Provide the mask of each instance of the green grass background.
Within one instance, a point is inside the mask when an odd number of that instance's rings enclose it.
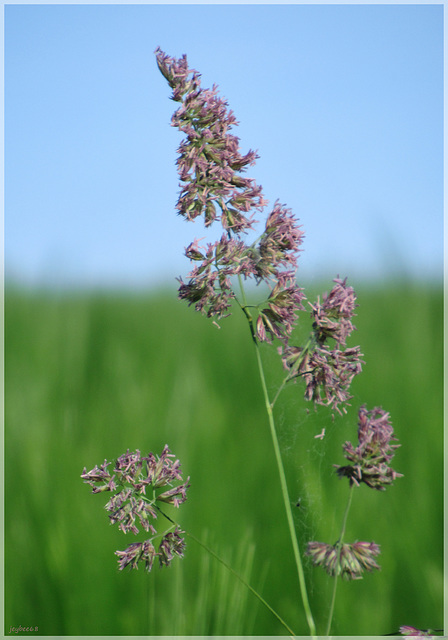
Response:
[[[218,328],[178,300],[174,291],[145,294],[51,294],[45,291],[25,292],[6,287],[5,308],[5,635],[12,626],[38,626],[39,635],[285,635],[284,629],[224,568],[189,539],[184,559],[163,570],[118,572],[114,551],[135,540],[109,525],[103,495],[93,495],[80,478],[84,465],[89,469],[130,449],[159,453],[167,442],[191,480],[188,501],[174,514],[185,529],[202,539],[251,582],[299,635],[308,633],[301,606],[294,563],[253,347],[243,316],[238,310]],[[363,374],[354,381],[352,406],[343,418],[305,404],[300,383],[285,389],[275,409],[292,501],[302,500],[294,515],[302,549],[308,540],[336,542],[347,497],[347,483],[335,477],[332,465],[344,463],[341,446],[347,439],[356,442],[357,410],[361,404],[388,409],[401,444],[392,466],[405,475],[383,494],[361,486],[355,493],[347,529],[347,540],[372,540],[381,545],[381,570],[359,581],[339,583],[333,631],[337,635],[378,635],[396,632],[401,624],[434,629],[443,627],[443,485],[443,288],[402,282],[376,288],[359,286],[357,328],[350,344],[361,344],[365,362]],[[311,603],[319,633],[323,633],[333,583],[323,571],[306,563]],[[283,372],[274,348],[262,348],[270,389],[274,392]],[[305,313],[297,334],[309,332],[309,317]],[[325,427],[324,441],[313,438]]]

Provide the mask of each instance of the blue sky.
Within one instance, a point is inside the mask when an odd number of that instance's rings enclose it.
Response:
[[[171,55],[187,54],[190,65],[202,73],[202,86],[217,84],[241,124],[232,132],[239,136],[242,152],[255,147],[261,157],[247,175],[257,180],[272,205],[277,198],[293,209],[306,234],[298,275],[306,280],[347,275],[352,283],[366,278],[381,281],[400,273],[415,279],[441,278],[443,264],[443,5],[306,5],[6,5],[5,11],[5,275],[28,285],[140,287],[172,281],[190,268],[182,250],[195,237],[210,237],[199,224],[187,223],[173,212],[179,191],[174,159],[181,135],[169,125],[175,105],[169,98],[170,89],[156,67],[153,52],[158,45]]]

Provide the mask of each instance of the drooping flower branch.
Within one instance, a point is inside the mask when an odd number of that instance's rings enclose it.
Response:
[[[108,512],[111,524],[119,523],[119,528],[125,533],[130,531],[138,535],[138,524],[146,531],[152,533],[152,537],[144,541],[132,543],[123,551],[118,550],[114,553],[118,558],[118,567],[121,571],[126,568],[138,569],[140,562],[149,573],[157,559],[160,567],[169,567],[174,558],[184,556],[185,542],[183,535],[190,537],[210,554],[248,588],[251,593],[271,612],[292,638],[295,634],[281,617],[245,579],[235,571],[220,557],[200,540],[190,533],[183,531],[175,521],[163,511],[158,503],[172,504],[175,508],[187,500],[186,492],[189,487],[189,478],[184,482],[181,475],[180,463],[166,445],[159,457],[150,452],[147,457],[142,457],[140,451],[132,452],[128,451],[117,459],[111,472],[107,471],[111,463],[106,460],[100,466],[96,466],[88,473],[85,467],[80,477],[92,488],[92,493],[116,492],[105,506]],[[161,514],[173,525],[162,534],[158,534],[153,523]]]
[[[113,492],[112,496],[105,506],[111,524],[118,524],[120,530],[125,534],[129,532],[139,535],[139,527],[153,535],[148,541],[132,543],[123,551],[116,551],[120,571],[128,566],[134,570],[141,561],[147,571],[151,571],[154,560],[158,558],[160,566],[168,566],[176,555],[182,558],[185,544],[181,529],[176,526],[174,531],[166,530],[160,537],[153,524],[161,512],[160,504],[171,504],[176,507],[187,500],[186,492],[189,486],[189,478],[184,482],[182,478],[179,460],[173,460],[174,456],[166,444],[160,456],[150,453],[146,457],[142,457],[140,451],[132,452],[128,451],[117,459],[111,472],[107,469],[112,463],[106,460],[100,466],[96,466],[88,473],[85,467],[80,477],[92,487],[92,493]],[[153,542],[161,537],[158,545]]]

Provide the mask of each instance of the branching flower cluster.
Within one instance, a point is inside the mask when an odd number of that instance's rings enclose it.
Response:
[[[344,281],[337,279],[333,291],[311,307],[314,333],[306,348],[291,346],[290,339],[299,311],[303,311],[304,293],[296,282],[297,260],[304,234],[291,210],[277,201],[267,217],[263,231],[257,240],[251,244],[244,242],[245,233],[255,225],[254,215],[268,204],[255,180],[243,176],[248,166],[255,164],[258,155],[252,150],[242,156],[238,137],[229,133],[237,122],[226,101],[218,96],[216,85],[210,90],[201,87],[200,73],[188,67],[186,55],[178,59],[168,56],[158,47],[155,52],[159,69],[173,90],[172,99],[182,104],[172,116],[172,125],[186,135],[179,147],[177,164],[181,183],[181,190],[177,206],[178,213],[190,221],[202,215],[206,227],[219,220],[223,229],[220,239],[202,248],[195,239],[185,250],[186,256],[195,264],[185,283],[180,277],[179,297],[195,305],[195,309],[217,321],[231,314],[232,303],[237,299],[234,288],[234,276],[245,280],[252,278],[256,284],[265,283],[269,290],[267,299],[254,307],[256,315],[252,329],[254,340],[271,343],[275,339],[281,340],[283,361],[290,370],[289,379],[303,376],[306,383],[305,398],[316,403],[329,405],[339,411],[350,398],[348,390],[352,380],[361,370],[360,347],[344,348],[346,339],[354,328],[351,322],[355,307],[355,293]],[[337,344],[333,349],[326,343],[330,337]],[[246,305],[243,309],[252,322],[252,316]]]
[[[337,475],[349,477],[350,487],[359,486],[362,481],[371,488],[381,490],[392,484],[395,478],[403,475],[391,469],[388,465],[398,445],[390,443],[397,440],[394,436],[388,413],[378,407],[370,411],[363,406],[359,409],[358,436],[359,444],[356,449],[347,441],[343,446],[345,457],[354,464],[343,467],[335,464]],[[341,576],[347,579],[359,579],[365,570],[370,571],[380,568],[374,559],[380,552],[379,546],[373,542],[356,542],[352,544],[345,544],[340,538],[334,545],[318,542],[309,542],[307,548],[307,554],[315,565],[324,568],[328,574],[336,577]]]
[[[100,466],[96,466],[89,472],[84,468],[81,478],[92,487],[92,493],[113,492],[112,496],[105,506],[111,524],[117,524],[123,533],[133,532],[137,536],[140,526],[144,531],[152,533],[151,539],[141,542],[132,543],[123,551],[116,551],[120,570],[128,566],[134,570],[141,561],[147,571],[151,570],[155,559],[158,558],[160,566],[168,566],[176,555],[182,557],[185,545],[180,528],[176,525],[174,531],[168,530],[160,537],[153,524],[161,512],[160,504],[171,504],[177,508],[187,499],[186,492],[189,486],[189,478],[183,483],[179,460],[173,460],[174,456],[166,444],[161,455],[157,456],[152,453],[143,458],[139,450],[132,452],[128,451],[117,459],[112,470],[108,472],[108,467],[112,464],[106,460]],[[154,540],[161,538],[158,545],[154,546]]]

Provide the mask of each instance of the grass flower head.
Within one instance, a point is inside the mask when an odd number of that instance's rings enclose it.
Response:
[[[396,450],[400,445],[391,443],[397,440],[393,432],[393,428],[390,422],[389,413],[378,407],[368,411],[364,405],[359,410],[358,435],[358,444],[355,448],[349,441],[343,445],[345,456],[352,464],[344,466],[335,465],[339,477],[347,476],[352,484],[358,485],[364,483],[371,488],[382,490],[393,483],[396,478],[403,476],[388,465],[394,456]]]
[[[347,580],[353,580],[362,578],[362,574],[366,571],[370,571],[381,568],[376,562],[375,558],[380,552],[379,546],[373,542],[357,542],[350,544],[334,545],[318,542],[308,542],[306,554],[310,557],[314,565],[323,567],[330,576],[335,577],[340,576]]]

